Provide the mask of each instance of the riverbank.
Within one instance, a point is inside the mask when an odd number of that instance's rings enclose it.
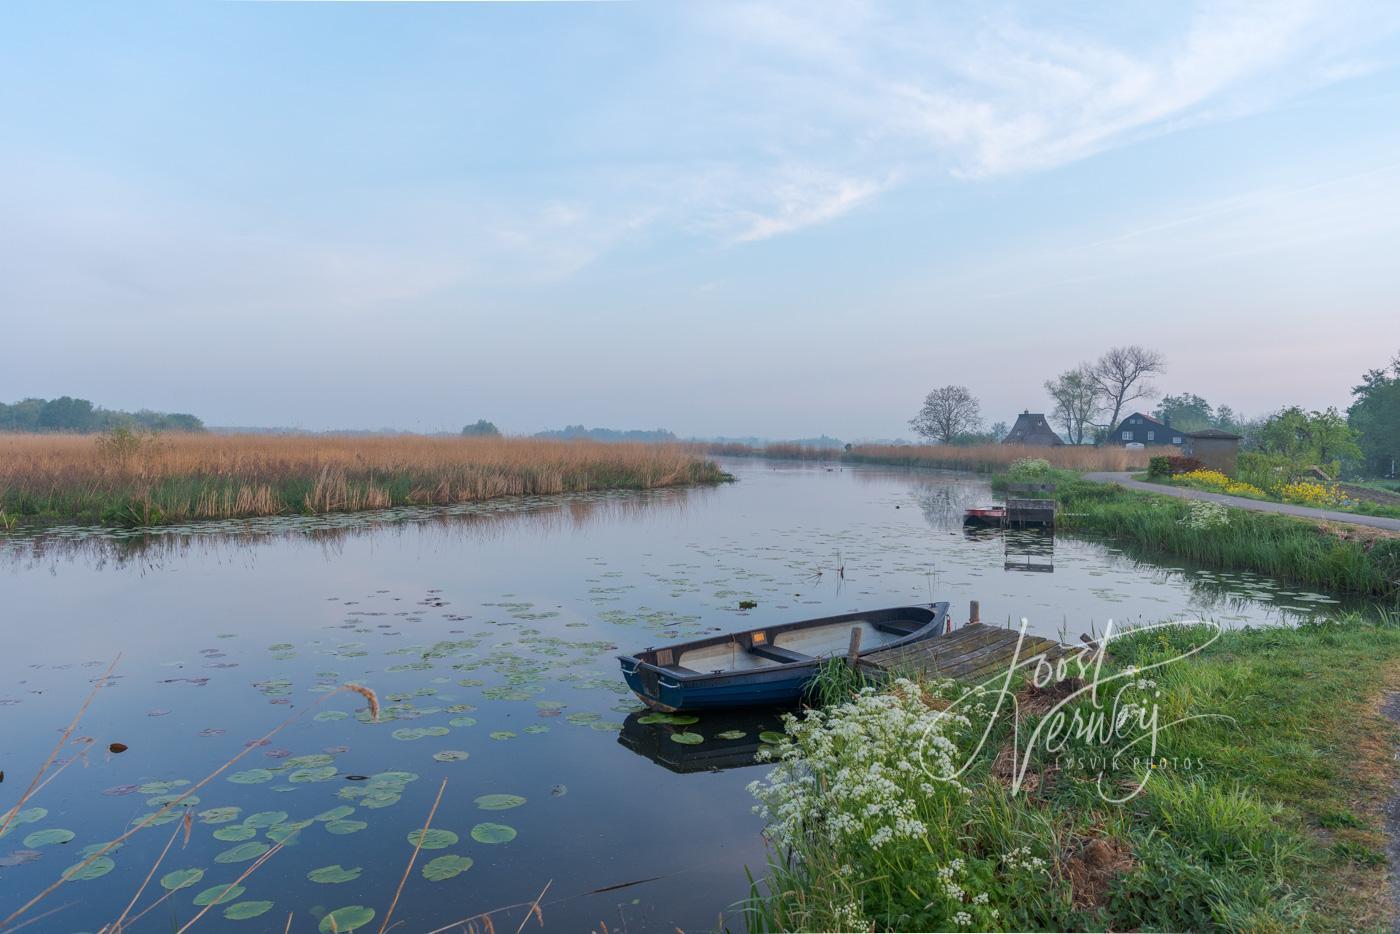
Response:
[[[1057,690],[1016,689],[1016,735],[1008,704],[979,745],[995,695],[955,707],[969,719],[961,724],[945,714],[963,690],[955,685],[902,684],[791,723],[774,774],[750,787],[764,809],[774,854],[748,908],[753,930],[1202,930],[1376,929],[1388,927],[1391,911],[1386,892],[1384,810],[1395,780],[1395,727],[1379,711],[1387,692],[1400,686],[1400,617],[1382,615],[1379,625],[1354,615],[1296,629],[1234,630],[1209,643],[1213,629],[1175,627],[1114,639],[1099,678],[1098,703],[1144,724],[1150,711],[1160,725],[1155,756],[1129,748],[1124,730],[1110,741],[1070,734],[1057,749],[1052,733],[1029,737],[1062,700],[1062,713],[1090,718],[1096,705],[1081,681]],[[932,779],[928,771],[967,764],[955,783]]]
[[[730,457],[754,457],[770,459],[854,463],[971,471],[985,473],[1003,472],[1018,460],[1029,458],[1044,458],[1053,468],[1077,471],[1124,471],[1145,469],[1148,463],[1148,453],[1121,448],[1082,446],[1045,447],[994,443],[979,445],[856,445],[845,448],[816,448],[793,444],[771,444],[760,447],[725,442],[721,444],[691,444],[686,447],[699,454]]]
[[[363,438],[194,434],[142,435],[121,432],[98,436],[0,434],[0,527],[70,523],[141,527],[194,520],[354,511],[404,505],[448,505],[511,496],[661,487],[721,482],[728,478],[713,462],[673,446],[511,439],[440,438],[401,436]]]
[[[1252,571],[1294,583],[1339,594],[1371,597],[1390,602],[1400,599],[1400,536],[1385,530],[1240,509],[1214,502],[1186,499],[1110,483],[1092,483],[1075,474],[1059,471],[1044,476],[1056,484],[1055,496],[1060,505],[1059,526],[1063,531],[1110,537],[1135,554],[1177,557],[1208,568]],[[1005,487],[1006,475],[994,480],[994,487]]]

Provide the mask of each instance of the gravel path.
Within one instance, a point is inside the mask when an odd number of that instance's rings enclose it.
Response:
[[[1086,480],[1103,483],[1117,483],[1128,488],[1188,499],[1211,501],[1242,509],[1290,515],[1306,518],[1339,522],[1393,531],[1400,531],[1400,518],[1377,517],[1308,507],[1291,504],[1256,500],[1234,496],[1134,480],[1129,472],[1091,472],[1083,475]]]

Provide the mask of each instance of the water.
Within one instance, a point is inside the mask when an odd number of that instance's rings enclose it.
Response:
[[[393,918],[421,932],[488,910],[539,900],[548,929],[710,930],[746,894],[745,866],[760,871],[766,855],[744,786],[762,770],[742,767],[774,718],[708,715],[688,728],[642,723],[618,675],[615,652],[726,630],[866,608],[947,598],[959,623],[975,598],[987,623],[1028,618],[1033,632],[1071,637],[1119,622],[1207,616],[1229,624],[1286,624],[1330,608],[1331,600],[1255,578],[1142,563],[1100,543],[964,533],[961,510],[991,501],[986,484],[970,475],[739,462],[726,465],[741,481],[721,488],[520,500],[466,508],[217,523],[149,536],[65,529],[0,544],[0,576],[6,649],[0,661],[0,811],[15,802],[100,673],[121,653],[112,686],[99,692],[76,732],[95,743],[27,805],[47,811],[0,837],[0,917],[82,860],[84,847],[109,840],[295,713],[302,716],[199,790],[190,843],[183,847],[177,822],[145,829],[114,854],[107,874],[66,884],[34,910],[62,909],[32,927],[39,930],[95,930],[122,912],[174,830],[177,838],[132,915],[166,893],[158,881],[172,870],[203,869],[203,877],[145,914],[138,926],[177,928],[195,914],[194,896],[236,877],[252,863],[233,860],[290,833],[289,842],[243,883],[247,891],[205,914],[200,929],[267,930],[314,930],[324,913],[355,904],[375,908],[377,930],[443,779],[448,783],[432,825],[457,839],[420,855]],[[471,858],[470,869],[440,882],[424,879],[421,869],[444,854]],[[373,687],[386,711],[372,724],[359,695],[327,692],[350,680]],[[480,824],[507,825],[516,835],[507,842],[479,842],[471,833]],[[481,795],[518,795],[524,803],[496,811],[477,806]],[[514,929],[526,911],[521,906],[495,915],[496,929]],[[680,728],[707,737],[698,747],[670,740]],[[250,912],[272,905],[247,921],[224,917],[230,903]]]

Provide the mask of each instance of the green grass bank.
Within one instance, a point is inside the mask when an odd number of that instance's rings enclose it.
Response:
[[[1382,810],[1394,778],[1396,729],[1378,710],[1385,686],[1400,686],[1400,617],[1381,613],[1378,620],[1353,614],[1305,628],[1229,631],[1191,657],[1171,662],[1212,635],[1205,627],[1163,629],[1114,639],[1099,681],[1098,705],[1142,721],[1151,709],[1160,725],[1155,756],[1141,743],[1134,753],[1125,743],[1071,735],[1056,749],[1027,737],[1048,718],[1076,713],[1090,720],[1096,701],[1086,694],[1053,709],[1065,691],[1012,686],[1018,707],[1004,706],[979,747],[996,695],[963,697],[961,685],[906,683],[858,694],[837,678],[825,690],[839,702],[793,722],[770,777],[751,786],[767,819],[772,858],[756,877],[748,910],[753,930],[1380,930],[1389,928]],[[925,765],[967,765],[953,783],[932,780]]]

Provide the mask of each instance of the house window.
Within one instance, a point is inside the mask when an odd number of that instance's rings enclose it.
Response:
[[[1147,440],[1150,441],[1155,440],[1155,431],[1149,430],[1147,433]]]
[[[1124,430],[1122,433],[1122,440],[1128,441],[1132,441],[1132,431],[1128,430]]]
[[[1172,443],[1178,445],[1182,443],[1182,438],[1178,436],[1172,438]]]

